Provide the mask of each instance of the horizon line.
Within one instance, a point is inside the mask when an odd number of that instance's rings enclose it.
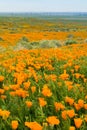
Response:
[[[1,10],[0,13],[87,13],[87,11],[25,11],[27,12],[23,11],[11,11],[13,12],[7,11],[6,12],[4,11],[2,12]]]

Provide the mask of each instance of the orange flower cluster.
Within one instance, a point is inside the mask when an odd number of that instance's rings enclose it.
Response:
[[[0,76],[0,81],[1,83],[4,79],[4,76]]]
[[[73,109],[71,110],[63,110],[62,113],[62,117],[65,121],[67,118],[67,117],[72,118],[76,115]]]
[[[42,126],[36,122],[25,122],[25,126],[31,129],[32,130],[42,130]]]
[[[69,74],[66,73],[66,70],[64,70],[64,73],[60,75],[60,79],[65,80],[67,80],[69,78]]]
[[[10,112],[9,111],[0,109],[0,116],[5,120],[10,116]]]
[[[59,125],[60,122],[59,119],[58,120],[56,116],[51,116],[47,118],[46,117],[47,122],[52,125]]]
[[[51,129],[51,126],[54,129],[63,125],[64,128],[65,123],[63,122],[68,122],[68,119],[70,120],[71,124],[68,123],[69,129],[72,130],[78,129],[82,126],[83,128],[87,122],[87,113],[86,115],[87,107],[87,92],[86,88],[87,84],[87,76],[85,70],[86,65],[85,65],[87,62],[83,60],[87,57],[87,44],[77,44],[79,45],[75,45],[67,46],[55,49],[47,49],[29,50],[11,51],[7,51],[4,53],[0,54],[0,71],[2,75],[0,77],[0,86],[1,84],[0,92],[0,102],[1,106],[0,113],[1,120],[5,119],[8,123],[8,128],[12,127],[13,130],[20,129],[22,125],[24,129],[30,128],[28,129],[34,130]],[[3,110],[6,108],[8,110]],[[10,122],[12,124],[9,126]]]
[[[44,99],[45,98],[40,98],[38,99],[39,101],[40,106],[44,107],[47,103]]]
[[[49,89],[47,85],[44,85],[42,89],[42,94],[45,96],[50,97],[52,94],[51,90]]]
[[[60,102],[55,102],[54,104],[56,111],[60,110],[64,110],[65,108],[65,107],[61,102],[59,103]]]

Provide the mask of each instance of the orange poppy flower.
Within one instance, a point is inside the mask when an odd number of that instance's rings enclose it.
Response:
[[[52,94],[51,90],[49,89],[47,85],[44,85],[42,89],[42,94],[45,96],[50,97]]]
[[[76,128],[80,128],[82,124],[82,119],[81,118],[78,118],[74,119],[74,121]]]
[[[84,100],[80,99],[78,100],[78,104],[80,108],[84,107]]]
[[[42,130],[43,127],[39,124],[36,122],[25,122],[25,126],[31,129],[32,130]]]
[[[46,118],[46,120],[49,124],[54,125],[59,125],[60,122],[59,119],[58,120],[56,116],[48,116],[50,117]]]
[[[66,97],[65,100],[65,102],[69,103],[69,104],[71,107],[74,103],[74,99],[69,97]]]
[[[30,108],[32,106],[32,102],[31,101],[27,101],[25,102],[28,108]]]
[[[39,100],[40,106],[44,107],[47,103],[44,99],[45,98],[39,98]]]
[[[67,115],[71,118],[73,118],[75,115],[75,113],[73,109],[71,110],[67,110]]]
[[[65,108],[65,107],[62,103],[56,102],[54,104],[56,111],[60,110],[64,110]]]
[[[84,109],[87,110],[87,103],[85,104],[84,105]]]
[[[34,86],[33,87],[32,85],[31,90],[33,94],[36,90],[36,87]]]
[[[18,128],[18,121],[17,120],[13,120],[11,123],[12,129],[15,130]]]
[[[1,83],[4,79],[4,76],[0,76],[0,81]]]
[[[62,112],[62,117],[65,121],[67,118],[67,111],[65,110],[63,111]]]
[[[70,126],[69,130],[75,130],[75,127],[74,126]]]

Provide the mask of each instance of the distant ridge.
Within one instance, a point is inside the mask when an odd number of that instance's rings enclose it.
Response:
[[[33,16],[42,16],[40,15],[45,16],[87,16],[87,12],[0,12],[0,16],[14,16],[12,17],[17,16],[26,16],[24,17]]]

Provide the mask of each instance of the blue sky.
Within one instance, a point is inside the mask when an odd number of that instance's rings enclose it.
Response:
[[[0,0],[0,12],[87,12],[87,0]]]

